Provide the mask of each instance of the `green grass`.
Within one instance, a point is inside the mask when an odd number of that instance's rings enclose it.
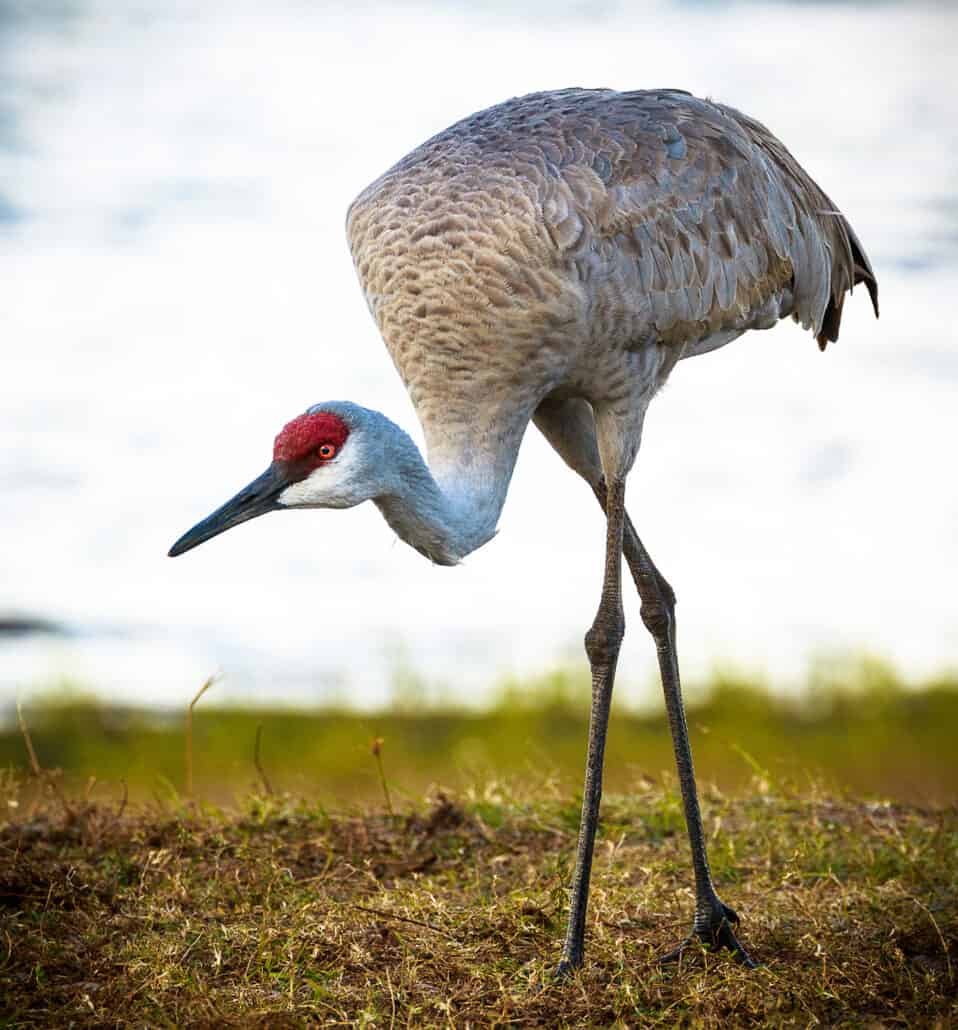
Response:
[[[952,1026],[958,1018],[958,813],[953,809],[861,802],[811,791],[793,792],[768,783],[736,800],[705,790],[704,814],[719,891],[741,914],[740,938],[764,966],[747,971],[725,956],[693,951],[679,967],[661,967],[655,960],[688,932],[692,906],[688,848],[674,792],[637,781],[627,795],[608,796],[596,852],[585,967],[568,983],[551,982],[562,933],[579,810],[574,799],[542,780],[403,803],[389,816],[381,804],[334,812],[302,798],[253,795],[231,812],[179,802],[125,807],[42,796],[8,776],[0,800],[10,818],[0,826],[0,1012],[9,1027],[575,1026],[712,1027],[749,1026]]]
[[[547,777],[569,795],[581,785],[587,730],[588,681],[568,673],[557,673],[531,685],[505,687],[497,705],[486,711],[405,708],[381,712],[256,710],[216,707],[216,686],[196,705],[193,746],[195,794],[199,798],[224,804],[264,785],[254,763],[255,740],[260,733],[260,765],[272,789],[316,798],[333,807],[383,798],[379,767],[372,752],[373,739],[382,738],[381,761],[392,797],[417,799],[435,783],[457,792],[488,781]],[[756,777],[802,788],[815,783],[865,796],[923,803],[951,801],[958,795],[958,681],[950,679],[908,688],[883,666],[865,662],[833,682],[818,674],[796,699],[777,698],[757,684],[726,679],[690,694],[689,721],[698,775],[727,793],[748,789]],[[184,792],[184,711],[162,715],[55,695],[24,708],[42,766],[61,769],[69,790],[82,791],[94,776],[93,799],[118,800],[125,786],[134,801],[176,797]],[[673,760],[667,722],[660,710],[642,713],[620,707],[613,711],[606,761],[606,789],[622,792],[643,778],[665,786],[672,781]],[[13,718],[0,734],[0,767],[26,767],[24,742]]]

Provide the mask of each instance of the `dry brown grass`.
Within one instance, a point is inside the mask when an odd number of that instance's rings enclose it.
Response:
[[[687,930],[692,906],[687,845],[675,792],[645,783],[634,794],[606,801],[593,881],[586,968],[569,983],[554,984],[549,977],[558,956],[578,815],[576,804],[544,786],[520,796],[493,788],[451,799],[441,794],[395,815],[362,809],[333,815],[296,798],[253,797],[242,812],[226,813],[185,804],[132,810],[73,802],[68,813],[56,798],[30,802],[10,784],[5,803],[21,798],[20,815],[0,828],[0,997],[7,1026],[186,1026],[196,1027],[397,1026],[951,1026],[958,1016],[958,812],[779,793],[729,800],[710,792],[704,806],[718,888],[743,917],[741,938],[764,966],[749,972],[720,955],[696,953],[680,969],[655,963]]]

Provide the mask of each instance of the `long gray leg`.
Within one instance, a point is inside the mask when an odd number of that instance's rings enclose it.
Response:
[[[655,641],[691,847],[696,891],[696,907],[692,935],[677,948],[664,957],[663,961],[677,959],[696,936],[711,946],[728,948],[738,960],[750,967],[754,964],[737,940],[730,926],[738,921],[737,914],[719,899],[711,879],[682,697],[675,638],[675,595],[645,549],[623,507],[623,550],[641,600],[642,619]],[[581,399],[543,402],[535,414],[536,425],[567,464],[589,483],[604,511],[608,511],[607,493],[595,439],[595,426],[591,407]],[[595,716],[595,693],[593,689],[593,720]]]
[[[629,518],[625,514],[623,532],[624,553],[641,600],[641,617],[655,642],[691,848],[696,890],[696,905],[692,935],[664,957],[663,961],[677,960],[695,936],[714,948],[727,948],[737,960],[750,967],[756,966],[735,936],[731,925],[739,922],[738,915],[721,901],[714,887],[709,866],[681,689],[675,635],[675,596],[673,590],[656,567],[637,534]],[[605,485],[600,481],[593,489],[604,511],[609,507]]]
[[[601,800],[604,753],[616,664],[624,630],[624,618],[621,594],[621,562],[624,520],[624,480],[613,480],[609,486],[606,499],[607,531],[606,554],[602,595],[595,619],[585,638],[585,645],[592,672],[592,700],[584,791],[568,926],[560,962],[555,975],[562,977],[581,965],[583,960],[585,923],[594,846]]]

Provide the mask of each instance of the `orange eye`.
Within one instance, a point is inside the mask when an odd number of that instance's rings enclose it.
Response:
[[[332,444],[327,443],[320,446],[317,451],[318,457],[323,460],[328,460],[334,457],[336,453],[336,447]]]

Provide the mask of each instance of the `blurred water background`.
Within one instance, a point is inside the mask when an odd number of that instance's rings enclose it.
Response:
[[[481,703],[497,680],[580,658],[602,577],[603,521],[588,492],[530,430],[496,539],[455,570],[434,568],[394,538],[375,510],[278,514],[254,521],[173,562],[164,556],[173,539],[266,467],[275,431],[311,403],[342,396],[384,410],[420,438],[412,409],[365,308],[344,242],[343,215],[353,195],[411,148],[462,116],[515,94],[569,85],[684,88],[739,106],[775,130],[855,224],[880,278],[882,319],[874,323],[864,289],[847,304],[841,341],[820,355],[811,336],[788,324],[680,365],[652,409],[628,500],[647,545],[679,593],[680,651],[690,680],[723,663],[760,671],[780,690],[800,682],[810,658],[866,651],[888,658],[912,678],[958,665],[958,613],[951,593],[958,552],[956,474],[958,354],[953,316],[958,256],[958,10],[917,4],[640,2],[434,3],[79,0],[0,0],[0,620],[1,702],[67,678],[117,702],[179,706],[211,671],[222,670],[219,696],[245,702],[383,703],[415,678],[432,698]],[[620,669],[625,695],[641,701],[650,688],[655,657],[632,602]]]

